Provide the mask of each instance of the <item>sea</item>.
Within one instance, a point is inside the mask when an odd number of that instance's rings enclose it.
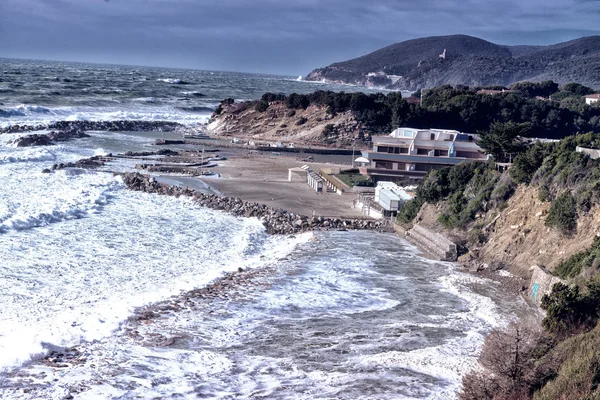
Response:
[[[520,298],[505,293],[498,283],[466,273],[456,264],[428,260],[400,236],[374,232],[330,231],[271,237],[256,218],[238,218],[201,207],[189,200],[130,191],[112,171],[70,168],[42,174],[43,169],[99,154],[153,150],[152,141],[163,133],[119,132],[90,132],[91,137],[44,147],[15,147],[14,140],[25,133],[0,134],[0,399],[454,399],[464,373],[478,367],[476,359],[486,333],[518,316],[527,306]],[[290,77],[223,72],[0,59],[0,129],[16,124],[45,124],[55,121],[172,120],[191,127],[205,123],[221,99],[251,100],[265,93],[308,93],[319,90],[375,92],[374,89],[306,82]],[[250,276],[247,282],[213,296],[190,298],[185,294],[200,290],[241,269]],[[151,311],[153,318],[139,318],[140,309]]]

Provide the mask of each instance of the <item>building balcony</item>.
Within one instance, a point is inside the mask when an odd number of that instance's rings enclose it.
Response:
[[[359,171],[362,175],[373,176],[380,176],[401,177],[405,177],[419,179],[423,178],[427,172],[425,171],[415,171],[397,170],[381,168],[365,167],[360,167]]]

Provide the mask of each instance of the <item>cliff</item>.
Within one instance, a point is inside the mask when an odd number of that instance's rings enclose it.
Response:
[[[558,230],[545,226],[545,220],[550,206],[550,202],[543,202],[538,199],[538,188],[520,185],[491,222],[488,216],[481,214],[478,222],[486,221],[485,228],[486,242],[478,246],[469,246],[470,253],[462,257],[460,261],[467,264],[472,262],[505,268],[514,274],[529,280],[531,276],[531,267],[536,265],[544,267],[553,272],[560,262],[566,260],[573,255],[590,247],[594,238],[600,231],[600,206],[596,206],[586,213],[580,213],[577,223],[577,232],[568,236],[561,234]],[[443,232],[459,243],[467,243],[469,230],[455,229],[447,229],[438,221],[445,204],[425,204],[421,210],[415,221]]]
[[[552,80],[560,84],[571,82],[578,82],[596,89],[600,89],[600,36],[591,36],[549,46],[508,46],[495,44],[478,38],[464,35],[453,35],[421,38],[394,44],[360,57],[314,70],[305,77],[306,80],[380,86],[396,89],[413,90],[446,84],[459,84],[475,86],[509,85],[521,81],[538,81]]]
[[[301,108],[296,109],[290,108],[282,101],[270,102],[266,110],[260,111],[255,108],[259,101],[228,104],[222,104],[222,112],[213,115],[207,127],[208,133],[212,135],[240,138],[248,140],[257,140],[276,141],[308,144],[312,143],[336,145],[351,145],[354,139],[365,140],[361,125],[356,120],[352,112],[348,111],[334,115],[327,113],[327,106],[311,105],[305,109]]]

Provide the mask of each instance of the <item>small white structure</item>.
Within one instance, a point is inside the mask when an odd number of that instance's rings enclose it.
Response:
[[[289,168],[288,171],[288,181],[293,182],[307,182],[308,171],[305,169],[298,167],[294,167],[296,168]]]
[[[592,94],[585,96],[586,104],[590,105],[596,103],[598,103],[600,100],[600,94]]]
[[[412,199],[412,196],[405,192],[405,190],[394,183],[390,182],[380,181],[375,189],[375,196],[374,201],[382,207],[385,211],[392,212],[396,212],[403,206],[405,202]]]
[[[323,192],[323,188],[325,187],[325,182],[323,178],[319,175],[312,171],[311,170],[308,174],[307,178],[309,186],[311,186],[316,192],[321,193]]]
[[[359,157],[353,161],[359,167],[365,167],[369,165],[370,164],[370,160],[368,158],[364,157]]]
[[[576,152],[579,152],[587,155],[592,159],[596,159],[600,158],[600,149],[598,148],[590,148],[578,146],[576,148]]]

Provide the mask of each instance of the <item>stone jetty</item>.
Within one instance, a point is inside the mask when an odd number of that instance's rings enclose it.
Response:
[[[41,146],[45,146],[54,144],[57,142],[64,142],[72,139],[88,137],[91,136],[78,129],[71,129],[64,131],[53,131],[46,134],[34,134],[22,136],[14,141],[14,144],[18,147]]]
[[[268,234],[292,234],[315,230],[368,230],[389,231],[383,221],[373,220],[318,217],[309,217],[271,208],[263,204],[246,202],[239,198],[220,196],[201,192],[193,189],[160,183],[153,177],[138,173],[124,173],[122,178],[127,187],[133,190],[172,196],[186,196],[191,197],[201,206],[216,210],[221,210],[235,216],[244,217],[255,217],[261,219]]]
[[[183,125],[175,122],[165,121],[151,121],[129,120],[119,120],[115,121],[60,121],[49,124],[27,125],[12,125],[5,128],[0,128],[0,133],[15,133],[46,130],[73,131],[97,131],[120,132],[150,131],[161,132],[174,131],[184,129]]]

